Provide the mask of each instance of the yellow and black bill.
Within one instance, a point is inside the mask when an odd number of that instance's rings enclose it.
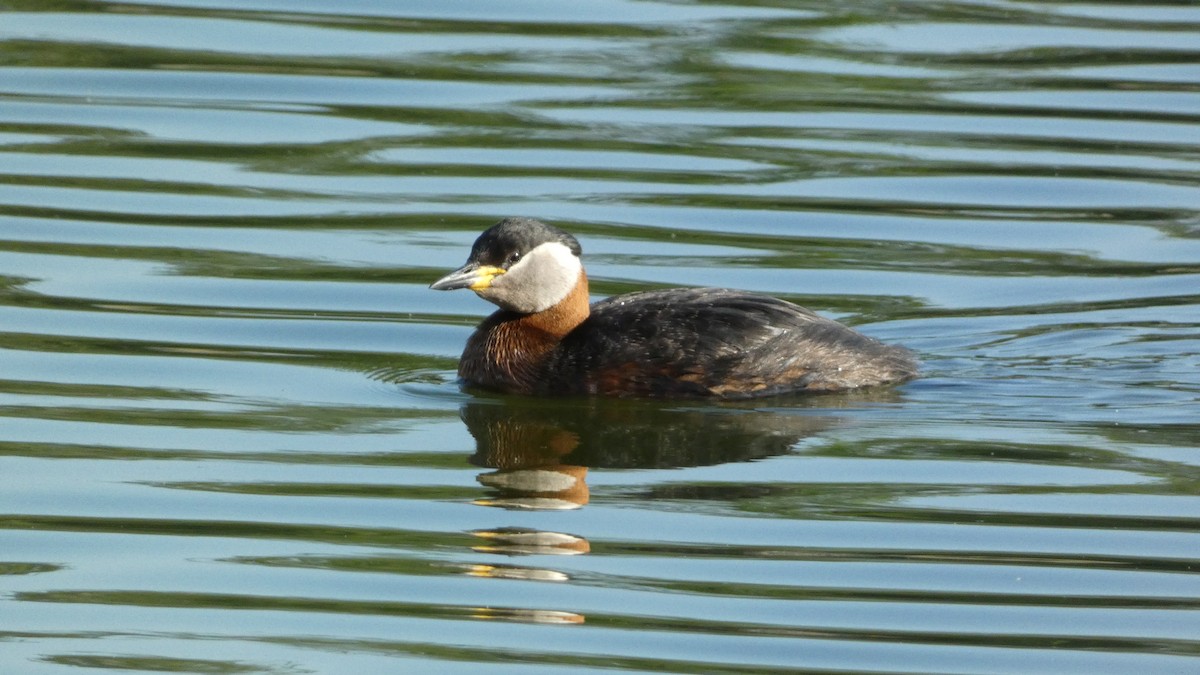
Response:
[[[504,269],[492,266],[470,262],[462,267],[448,274],[429,286],[434,290],[451,290],[467,288],[477,291],[488,288],[493,282],[495,278],[505,273]]]

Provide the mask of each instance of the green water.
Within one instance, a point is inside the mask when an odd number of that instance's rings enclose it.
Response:
[[[0,673],[135,672],[278,673],[413,672],[902,672],[933,673],[1194,672],[1200,665],[1200,9],[1193,3],[840,2],[834,3],[507,2],[502,4],[284,0],[0,1]],[[849,395],[718,403],[514,399],[461,390],[453,376],[461,344],[491,307],[469,293],[432,293],[426,285],[462,263],[477,232],[509,214],[543,218],[578,235],[596,296],[668,286],[731,286],[785,297],[919,353],[924,377],[899,387]]]

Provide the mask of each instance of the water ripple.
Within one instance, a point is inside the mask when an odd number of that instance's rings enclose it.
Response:
[[[1197,666],[1200,361],[1197,12],[1193,7],[970,2],[765,6],[603,0],[586,13],[567,3],[527,0],[499,4],[193,0],[56,3],[14,0],[0,18],[0,573],[0,671],[54,673],[80,669],[198,672],[598,672],[1186,672]],[[668,286],[728,285],[793,299],[921,354],[923,378],[893,390],[733,403],[529,400],[460,389],[454,378],[459,350],[487,306],[474,296],[432,294],[426,285],[462,262],[477,232],[504,214],[548,218],[580,236],[596,296]]]

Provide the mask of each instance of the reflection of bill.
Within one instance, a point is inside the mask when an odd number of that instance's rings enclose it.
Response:
[[[492,530],[479,530],[472,533],[486,542],[471,548],[476,552],[513,557],[531,555],[581,555],[590,552],[590,544],[586,539],[570,534],[521,528],[503,528]],[[564,572],[543,567],[533,567],[510,564],[473,564],[464,566],[464,573],[470,576],[495,579],[563,583],[571,580],[571,576]],[[480,608],[474,617],[479,618],[550,624],[580,624],[585,622],[585,616],[579,613],[559,610],[508,608]]]
[[[500,620],[544,624],[580,624],[585,622],[585,616],[576,613],[557,610],[524,609],[520,608],[490,608],[482,607],[476,609],[471,617],[479,619]]]
[[[478,530],[471,533],[487,542],[473,547],[475,551],[513,555],[578,555],[590,552],[590,543],[584,538],[570,534],[522,528],[502,528],[493,530]]]

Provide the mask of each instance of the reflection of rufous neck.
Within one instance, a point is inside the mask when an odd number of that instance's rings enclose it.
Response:
[[[479,475],[477,479],[481,484],[499,491],[499,495],[494,498],[479,499],[474,502],[479,505],[542,510],[566,510],[580,508],[589,501],[590,495],[586,481],[587,467],[559,464],[515,469],[504,469]]]

